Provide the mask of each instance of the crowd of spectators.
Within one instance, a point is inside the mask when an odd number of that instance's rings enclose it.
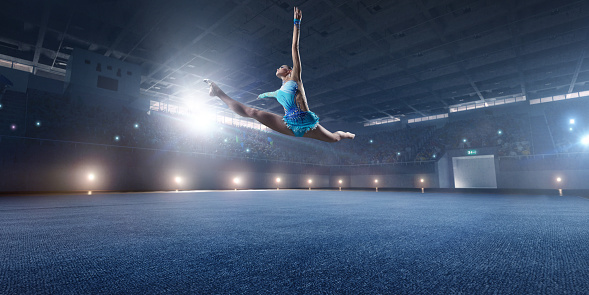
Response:
[[[435,131],[435,126],[426,126],[417,128],[405,128],[388,131],[382,131],[366,134],[357,134],[356,138],[352,141],[343,141],[333,146],[337,159],[337,164],[349,165],[350,164],[374,164],[391,163],[413,161],[416,157],[416,152],[428,142],[428,140]]]
[[[476,118],[447,120],[444,124],[421,126],[410,125],[393,130],[359,133],[355,140],[346,140],[333,144],[307,139],[301,139],[261,130],[215,123],[206,130],[194,130],[195,125],[186,116],[157,111],[147,112],[122,107],[111,108],[73,103],[57,95],[29,90],[27,104],[27,137],[124,146],[128,147],[170,150],[206,154],[224,157],[251,158],[260,160],[283,161],[330,165],[376,164],[435,160],[451,149],[495,147],[498,156],[528,155],[532,153],[529,118],[527,114],[491,116],[487,115]],[[560,152],[571,152],[572,138],[568,132],[556,132],[558,126],[552,130]],[[556,127],[557,113],[551,119]]]

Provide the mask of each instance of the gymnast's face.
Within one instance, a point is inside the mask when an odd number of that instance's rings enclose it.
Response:
[[[287,76],[291,72],[291,68],[290,67],[286,65],[283,65],[279,67],[276,72],[276,76],[280,78]]]

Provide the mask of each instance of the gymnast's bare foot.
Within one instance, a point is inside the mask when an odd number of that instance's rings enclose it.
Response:
[[[338,131],[334,132],[339,135],[341,139],[353,139],[355,138],[355,134],[348,132]]]
[[[209,93],[210,96],[218,96],[220,89],[215,83],[208,79],[204,79],[203,82],[207,83],[210,86]]]

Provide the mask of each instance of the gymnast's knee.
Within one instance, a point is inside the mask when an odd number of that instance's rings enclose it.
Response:
[[[245,117],[256,118],[259,112],[259,110],[253,108],[247,107],[246,107],[244,111],[245,115]]]

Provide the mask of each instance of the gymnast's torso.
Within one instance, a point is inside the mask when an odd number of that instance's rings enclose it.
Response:
[[[306,101],[303,94],[299,90],[299,86],[297,82],[293,80],[288,80],[290,81],[285,82],[279,90],[277,90],[277,100],[284,108],[286,112],[298,110],[299,111],[309,111]]]
[[[283,107],[285,111],[284,121],[287,125],[295,134],[295,136],[301,136],[309,130],[316,128],[319,120],[315,113],[311,112],[308,107],[304,94],[299,91],[299,86],[297,82],[293,80],[289,80],[284,83],[280,89],[273,92],[268,92],[260,95],[258,98],[275,97],[277,100]]]

